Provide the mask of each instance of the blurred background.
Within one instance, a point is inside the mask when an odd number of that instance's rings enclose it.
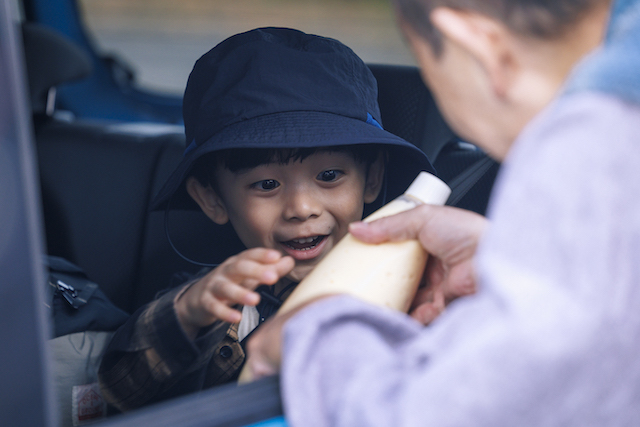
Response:
[[[225,38],[237,33],[264,26],[283,26],[337,39],[349,46],[366,62],[415,65],[395,23],[390,2],[386,0],[78,0],[90,36],[100,53],[115,56],[133,72],[138,87],[172,95],[182,95],[189,74],[195,61],[203,54]]]

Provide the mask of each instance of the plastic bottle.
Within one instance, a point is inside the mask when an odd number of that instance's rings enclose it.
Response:
[[[285,312],[303,303],[320,296],[335,294],[349,294],[371,303],[406,312],[409,308],[421,279],[428,255],[417,240],[411,240],[378,244],[366,244],[347,234],[327,255],[300,283],[280,308],[279,313]],[[449,197],[451,190],[443,181],[429,173],[421,172],[409,187],[405,193],[382,207],[363,220],[367,222],[408,210],[424,203],[443,205]]]

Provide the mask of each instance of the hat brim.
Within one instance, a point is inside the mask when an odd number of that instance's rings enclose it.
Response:
[[[384,145],[388,154],[386,175],[387,179],[387,201],[401,194],[408,186],[420,171],[435,173],[434,169],[424,153],[414,145],[395,135],[361,120],[330,113],[309,111],[295,111],[260,116],[230,125],[200,144],[186,155],[167,180],[156,196],[152,204],[152,210],[177,209],[198,209],[197,205],[187,193],[184,183],[197,159],[208,153],[228,149],[248,148],[277,149],[332,147],[348,145],[373,144]]]

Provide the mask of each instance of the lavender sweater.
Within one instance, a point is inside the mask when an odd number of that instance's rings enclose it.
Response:
[[[489,215],[492,223],[479,248],[477,259],[480,287],[478,294],[454,302],[432,326],[424,328],[404,315],[368,305],[348,297],[335,297],[309,307],[290,321],[285,331],[282,388],[287,419],[291,426],[545,426],[614,426],[640,425],[640,106],[606,94],[580,91],[560,98],[528,125],[506,159],[494,191]]]

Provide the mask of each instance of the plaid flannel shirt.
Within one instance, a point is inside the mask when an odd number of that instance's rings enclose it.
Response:
[[[174,298],[190,285],[188,284],[168,292],[133,314],[127,323],[116,331],[105,353],[99,371],[99,379],[102,392],[107,402],[123,412],[152,403],[235,380],[245,359],[245,353],[237,338],[237,325],[219,321],[201,331],[195,341],[190,340],[182,330],[174,310]]]

